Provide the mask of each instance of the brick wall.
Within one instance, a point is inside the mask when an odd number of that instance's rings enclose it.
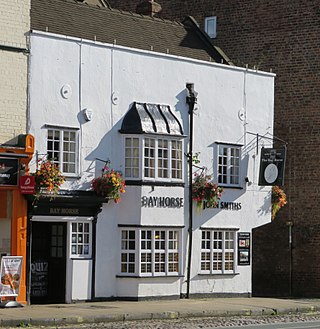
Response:
[[[1,123],[0,128],[0,144],[5,143],[13,139],[18,135],[26,132],[27,96],[27,55],[17,51],[13,51],[9,47],[14,47],[18,49],[25,49],[27,45],[26,35],[30,28],[30,19],[29,14],[30,0],[22,0],[20,1],[0,1],[0,12],[1,16],[0,25],[0,116]]]
[[[217,38],[213,40],[214,44],[222,48],[235,64],[241,66],[248,64],[250,68],[255,67],[265,71],[271,70],[277,74],[275,89],[275,135],[288,142],[285,182],[284,188],[288,197],[288,205],[282,210],[274,222],[253,231],[253,291],[255,295],[283,296],[287,295],[320,297],[320,255],[318,251],[320,246],[320,171],[319,167],[320,159],[320,77],[319,43],[320,27],[320,5],[318,0],[301,1],[295,0],[290,1],[284,0],[275,1],[249,0],[236,1],[232,0],[188,0],[157,0],[163,9],[161,13],[161,18],[178,19],[186,15],[192,15],[203,27],[204,16],[217,15]],[[138,1],[130,1],[130,9],[126,0],[109,0],[112,7],[134,11]],[[290,251],[288,245],[288,233],[287,220],[293,221],[292,271],[290,275]],[[290,289],[290,279],[292,275],[292,289]]]

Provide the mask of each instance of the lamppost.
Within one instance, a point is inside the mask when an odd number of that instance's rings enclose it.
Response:
[[[192,161],[193,157],[193,117],[194,107],[197,102],[197,92],[195,92],[193,83],[186,83],[187,94],[186,101],[189,107],[188,115],[189,113],[189,146],[188,157],[189,185],[189,225],[188,230],[189,238],[188,251],[187,274],[187,289],[186,298],[189,298],[190,294],[190,287],[191,267],[192,251],[193,229],[193,214],[192,191],[192,181],[193,177],[192,173],[193,165]]]

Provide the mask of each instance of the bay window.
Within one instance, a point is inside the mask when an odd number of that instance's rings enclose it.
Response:
[[[183,155],[183,143],[181,139],[159,137],[155,137],[137,136],[139,137],[126,136],[124,144],[125,154],[125,179],[138,179],[156,181],[181,181],[183,177],[182,173],[183,163],[182,165]]]

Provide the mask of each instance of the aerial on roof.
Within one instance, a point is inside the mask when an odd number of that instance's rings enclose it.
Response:
[[[107,6],[94,6],[87,3],[74,0],[31,0],[31,29],[97,41],[104,43],[115,44],[128,47],[141,49],[202,60],[230,64],[229,60],[225,54],[217,47],[213,46],[210,40],[199,28],[194,20],[190,17],[186,17],[182,23],[115,10]]]

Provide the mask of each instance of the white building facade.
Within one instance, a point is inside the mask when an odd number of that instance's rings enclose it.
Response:
[[[66,204],[52,200],[42,207],[40,203],[30,214],[32,249],[30,267],[31,301],[64,301],[103,299],[178,298],[187,294],[194,296],[232,295],[251,296],[251,230],[270,221],[270,188],[258,186],[259,148],[269,140],[257,137],[273,135],[273,109],[274,75],[231,66],[101,43],[43,32],[31,31],[29,133],[35,137],[35,146],[39,159],[48,154],[56,159],[66,179],[61,189],[66,195]],[[190,227],[188,171],[189,133],[189,107],[186,101],[186,83],[193,83],[198,94],[193,116],[193,152],[198,154],[199,164],[193,167],[193,173],[207,172],[224,189],[218,207],[198,209],[193,201],[191,258],[189,262]],[[121,201],[118,205],[111,200],[98,205],[73,203],[72,192],[91,192],[91,180],[100,175],[105,163],[123,174],[127,185]],[[45,243],[42,236],[48,236]]]

